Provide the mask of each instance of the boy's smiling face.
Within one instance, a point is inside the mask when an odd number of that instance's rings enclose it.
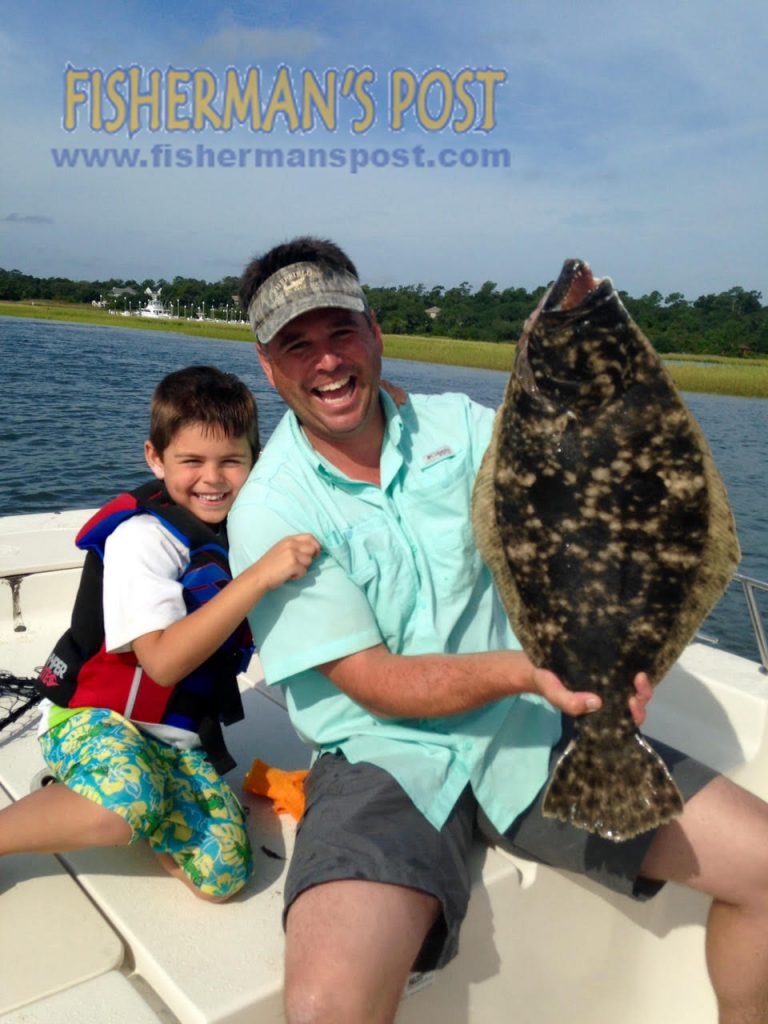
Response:
[[[162,454],[158,453],[150,441],[145,441],[145,457],[149,467],[157,478],[163,480],[169,495],[176,503],[207,524],[214,525],[221,523],[228,514],[253,465],[253,456],[247,436],[231,438],[215,428],[211,429],[202,424],[191,424],[180,429]]]

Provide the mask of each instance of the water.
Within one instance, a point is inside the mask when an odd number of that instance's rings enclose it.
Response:
[[[214,364],[241,377],[255,393],[259,409],[262,440],[266,440],[283,412],[283,404],[263,378],[252,344],[192,338],[158,331],[97,327],[0,317],[0,515],[97,506],[119,491],[135,486],[148,477],[143,455],[151,394],[156,383],[168,372],[194,363]],[[734,509],[742,552],[741,572],[768,581],[768,401],[696,394],[685,397],[710,442]],[[498,405],[507,379],[504,373],[385,359],[385,375],[411,392],[464,391],[483,404]],[[701,630],[720,638],[721,646],[754,660],[758,653],[739,586],[732,586]]]

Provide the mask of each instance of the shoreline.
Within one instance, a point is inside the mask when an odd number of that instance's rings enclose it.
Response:
[[[142,330],[159,330],[200,338],[244,342],[253,342],[249,325],[215,320],[153,319],[52,302],[13,302],[0,300],[0,316],[36,319],[104,327],[119,327]],[[678,387],[684,391],[752,398],[768,398],[768,358],[754,357],[745,358],[683,353],[664,353],[661,358]],[[463,340],[446,338],[384,334],[384,357],[510,373],[513,363],[515,344]]]

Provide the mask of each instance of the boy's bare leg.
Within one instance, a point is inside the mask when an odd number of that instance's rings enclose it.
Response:
[[[44,852],[55,853],[100,846],[127,845],[131,837],[131,828],[118,814],[76,793],[65,785],[56,783],[35,791],[0,811],[0,855],[27,852]]]
[[[216,903],[220,903],[228,901],[234,893],[222,896],[211,895],[201,892],[184,872],[169,853],[155,853],[156,858],[167,873],[184,884],[193,894],[204,901]]]
[[[127,845],[131,838],[131,830],[126,821],[114,812],[78,794],[61,784],[54,784],[30,794],[0,811],[0,855],[19,853],[57,853],[89,848]],[[168,873],[182,882],[199,898],[212,902],[221,902],[230,897],[215,897],[201,893],[168,854],[156,854],[161,864]]]
[[[646,856],[641,873],[645,877],[682,883],[714,897],[707,927],[706,954],[711,979],[718,1000],[720,1024],[768,1024],[768,805],[725,778],[716,778],[690,800],[680,818],[660,830]]]
[[[321,884],[307,890],[294,901],[288,913],[286,932],[286,1011],[289,1024],[361,1024],[389,1024],[393,1019],[406,981],[424,940],[441,909],[435,897],[414,889],[363,881],[351,880]]]

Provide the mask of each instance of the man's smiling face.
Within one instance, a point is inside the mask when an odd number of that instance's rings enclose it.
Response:
[[[259,348],[259,357],[268,379],[295,413],[311,440],[313,436],[326,441],[343,440],[357,436],[372,428],[379,414],[379,386],[381,375],[382,341],[379,326],[369,321],[365,315],[335,308],[313,310],[290,321],[267,345]]]

